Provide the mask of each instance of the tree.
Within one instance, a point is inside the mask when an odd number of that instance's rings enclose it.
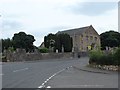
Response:
[[[56,46],[56,50],[57,48],[60,53],[62,51],[62,47],[63,47],[65,52],[71,52],[72,50],[72,38],[67,34],[59,34],[57,35]]]
[[[54,46],[55,42],[54,43],[56,36],[56,35],[51,33],[49,34],[48,35],[44,37],[44,43],[46,48],[54,47],[55,45]]]
[[[120,33],[115,31],[107,31],[109,32],[102,33],[100,36],[101,41],[101,45],[102,49],[105,49],[106,45],[108,47],[116,47],[120,46]]]
[[[55,52],[56,50],[57,48],[59,52],[62,52],[62,47],[63,47],[65,52],[71,52],[72,50],[72,38],[67,34],[48,34],[48,35],[44,37],[44,41],[45,45],[46,48],[53,47]]]
[[[35,41],[34,36],[30,35],[28,35],[24,32],[20,32],[15,34],[14,35],[12,39],[13,41],[13,46],[15,49],[18,48],[25,49],[27,53],[28,52],[32,52],[34,49],[33,41],[34,42]]]
[[[1,39],[2,43],[2,53],[4,50],[8,50],[8,48],[13,47],[13,41],[9,38],[5,39]]]

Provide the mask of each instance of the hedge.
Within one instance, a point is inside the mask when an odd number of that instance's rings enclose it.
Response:
[[[95,51],[91,51],[89,54],[90,57],[89,64],[93,64],[102,65],[120,65],[120,48],[119,48],[114,52],[116,53],[111,53],[107,54],[100,50]]]
[[[38,50],[42,53],[48,53],[49,52],[48,48],[41,48]]]

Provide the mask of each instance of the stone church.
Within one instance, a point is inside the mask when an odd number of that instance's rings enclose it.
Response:
[[[96,30],[94,29],[92,25],[89,26],[78,28],[68,30],[60,31],[56,34],[66,33],[70,35],[72,37],[73,41],[73,52],[76,52],[74,51],[78,52],[82,51],[85,52],[89,50],[94,50],[92,49],[96,50],[100,48],[100,37]]]

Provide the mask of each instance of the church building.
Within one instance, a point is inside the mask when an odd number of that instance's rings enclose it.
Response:
[[[92,49],[96,50],[100,48],[100,37],[96,30],[94,29],[92,25],[89,26],[78,28],[68,30],[60,31],[56,34],[66,33],[70,35],[72,37],[73,41],[73,52],[76,52],[74,51],[78,52],[82,51],[85,52],[89,50],[94,50]]]

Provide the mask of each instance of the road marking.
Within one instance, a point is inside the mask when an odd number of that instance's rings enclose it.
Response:
[[[51,86],[47,86],[47,88],[51,88]]]
[[[52,78],[66,69],[71,68],[69,67],[66,68],[61,70],[55,73],[47,79],[43,82],[45,83],[41,83],[43,84],[38,87],[39,88],[45,88],[45,84]],[[47,86],[47,88],[51,88],[51,86]]]
[[[43,88],[45,86],[42,85],[37,88]]]
[[[12,72],[16,72],[28,70],[28,68],[24,68],[24,69],[15,70]]]

